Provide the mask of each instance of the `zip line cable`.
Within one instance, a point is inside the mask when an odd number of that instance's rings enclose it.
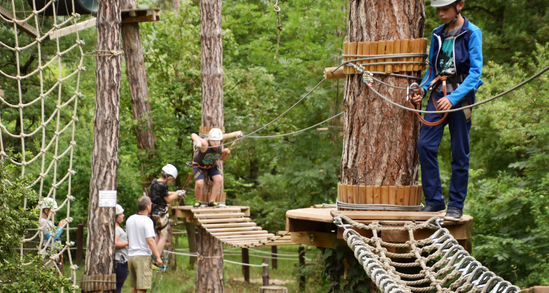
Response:
[[[341,112],[323,121],[316,124],[300,130],[294,132],[283,134],[274,135],[258,136],[252,136],[250,135],[247,137],[256,139],[265,138],[270,138],[283,137],[292,135],[300,133],[308,130],[318,126],[327,122],[344,114],[344,112]]]

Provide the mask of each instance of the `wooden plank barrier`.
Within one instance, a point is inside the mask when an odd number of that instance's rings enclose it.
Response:
[[[338,183],[338,200],[343,203],[360,204],[370,204],[390,205],[413,206],[417,206],[421,204],[423,190],[421,185],[403,186],[373,186],[353,185]],[[346,210],[357,210],[355,209],[343,209]],[[380,210],[384,210],[381,207]]]
[[[419,38],[415,39],[388,40],[383,40],[371,42],[344,42],[343,47],[343,55],[356,55],[369,56],[395,54],[408,53],[421,53],[426,54],[428,43],[427,38]],[[426,62],[427,57],[402,57],[398,58],[384,58],[356,61],[357,64],[363,64],[366,71],[379,72],[388,74],[395,73],[402,73],[422,70],[426,70],[426,64],[396,64],[374,65],[365,65],[370,63],[389,62]],[[329,68],[325,68],[325,73],[324,75],[326,79],[341,79],[350,74],[359,74],[353,67],[347,66],[343,66],[339,69],[332,73],[335,67]],[[343,57],[343,61],[347,61],[357,59],[363,59],[360,57]]]

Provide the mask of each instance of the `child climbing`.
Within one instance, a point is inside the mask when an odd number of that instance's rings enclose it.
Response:
[[[433,30],[429,56],[430,68],[422,83],[424,87],[415,89],[411,100],[418,105],[426,94],[427,90],[431,90],[426,111],[447,110],[473,104],[475,100],[475,91],[482,85],[481,76],[483,63],[481,30],[460,14],[464,4],[464,0],[431,0],[431,6],[436,8],[438,16],[444,24]],[[445,216],[458,219],[462,217],[464,203],[467,193],[470,147],[469,133],[471,126],[471,113],[470,109],[449,113],[441,123],[433,126],[423,125],[421,129],[418,144],[423,189],[425,196],[426,205],[421,211],[434,212],[445,210],[446,205],[442,190],[437,156],[446,123],[448,124],[451,136],[452,168],[448,208]],[[441,117],[437,114],[426,114],[424,118],[429,122],[441,121]]]
[[[230,153],[230,149],[221,147],[221,143],[223,139],[223,131],[217,127],[210,130],[207,140],[194,133],[191,136],[197,149],[192,162],[194,178],[195,178],[195,195],[197,201],[194,206],[197,207],[217,207],[218,203],[215,201],[220,191],[223,180],[222,172],[217,168],[219,167],[218,162],[226,159]],[[202,189],[203,189],[205,176],[208,176],[213,181],[213,185],[209,199],[203,198]]]
[[[168,204],[178,197],[185,197],[185,192],[182,190],[178,190],[174,192],[168,191],[168,185],[177,178],[178,172],[176,167],[171,164],[167,164],[162,169],[161,177],[152,181],[150,188],[150,197],[152,204],[151,214],[155,227],[156,236],[155,238],[158,251],[161,255],[168,238],[168,234],[170,225],[169,221]]]

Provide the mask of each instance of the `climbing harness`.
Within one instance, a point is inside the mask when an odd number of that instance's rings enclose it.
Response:
[[[516,293],[521,292],[519,288],[497,276],[470,255],[454,238],[447,229],[442,227],[443,220],[437,217],[432,218],[422,223],[406,222],[402,225],[390,225],[380,222],[373,222],[368,225],[356,222],[337,212],[332,212],[333,222],[340,228],[344,229],[343,236],[348,245],[352,249],[357,260],[363,267],[365,271],[383,293],[398,293],[427,292],[432,291],[448,293],[454,292],[499,293]],[[400,231],[408,234],[409,240],[404,243],[385,242],[380,235],[384,231]],[[415,240],[416,230],[432,229],[436,230],[427,239]],[[364,237],[357,232],[358,229],[371,231],[372,237]],[[418,273],[410,272],[414,267]]]

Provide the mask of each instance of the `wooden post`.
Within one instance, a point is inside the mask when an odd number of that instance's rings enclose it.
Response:
[[[246,283],[250,283],[250,273],[249,266],[245,265],[243,265],[242,267],[243,277],[244,275],[244,280]],[[249,264],[249,249],[247,248],[242,248],[242,263],[247,264]]]
[[[129,86],[131,103],[133,118],[136,122],[134,129],[136,137],[140,157],[144,159],[141,163],[141,184],[144,192],[148,195],[148,188],[153,179],[152,175],[145,175],[151,168],[151,164],[155,155],[156,145],[156,137],[154,131],[154,126],[151,115],[151,106],[148,101],[149,97],[149,91],[144,61],[142,44],[139,31],[140,29],[138,22],[122,24],[122,33],[124,50],[126,65],[126,72]],[[137,6],[136,0],[122,0],[121,5],[123,9],[135,9]]]
[[[305,288],[305,277],[303,273],[303,270],[305,266],[305,254],[306,250],[304,246],[299,246],[298,250],[299,258],[299,272],[300,276],[299,281],[299,288],[300,292],[304,292]]]
[[[117,190],[117,171],[119,162],[118,153],[120,117],[119,112],[120,107],[121,51],[120,45],[121,25],[121,15],[120,2],[113,0],[106,0],[98,2],[97,25],[97,44],[96,51],[101,53],[96,54],[96,91],[94,125],[94,136],[90,185],[87,248],[84,276],[98,276],[110,281],[114,265],[115,207],[99,207],[99,191]],[[100,283],[105,286],[95,286],[93,291],[100,291],[104,288],[111,290],[116,288],[116,283]]]
[[[196,229],[196,225],[193,224],[189,222],[184,219],[185,226],[187,233],[188,243],[189,249],[189,253],[196,253],[197,251],[197,246],[196,237],[197,233]],[[194,269],[194,267],[197,262],[197,257],[193,256],[192,255],[189,259],[189,264],[190,268]]]
[[[263,275],[262,273],[263,286],[268,286],[269,284],[269,277],[268,258],[263,258]]]
[[[224,127],[223,102],[223,75],[224,77],[222,58],[223,51],[222,44],[222,31],[221,22],[222,0],[201,0],[200,4],[201,14],[201,51],[202,93],[202,127]],[[198,226],[198,235],[197,239],[198,247],[198,252],[201,256],[208,257],[200,260],[198,264],[196,287],[196,292],[214,292],[218,293],[223,292],[223,247],[222,243],[209,234],[204,228]],[[203,195],[211,192],[211,188],[208,184],[204,184]],[[223,165],[221,162],[219,168],[222,170]],[[223,192],[222,187],[220,192]]]
[[[274,270],[277,269],[277,246],[271,246],[272,265],[272,269]]]
[[[83,255],[83,232],[84,225],[82,224],[78,224],[77,227],[76,244],[77,242],[76,257],[76,262],[78,266],[81,266]]]

